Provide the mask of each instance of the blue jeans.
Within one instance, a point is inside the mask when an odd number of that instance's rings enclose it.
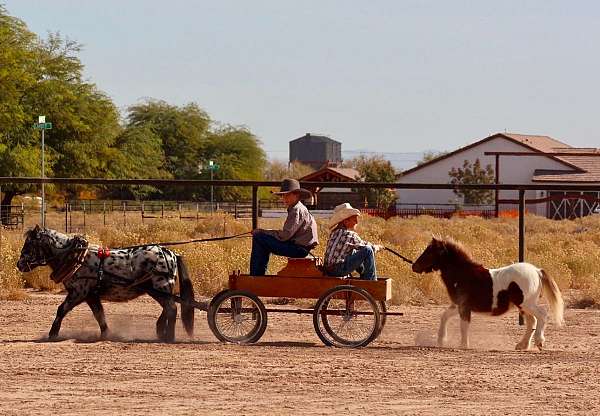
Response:
[[[266,274],[269,258],[271,253],[277,255],[295,258],[302,258],[307,256],[309,252],[306,248],[298,245],[290,241],[280,241],[275,237],[264,233],[260,232],[252,236],[252,248],[250,262],[250,275],[257,276],[262,276]]]
[[[358,249],[352,254],[346,257],[344,262],[336,264],[330,274],[334,276],[345,276],[354,271],[358,271],[361,279],[370,280],[377,280],[376,275],[375,257],[373,249],[369,244]]]

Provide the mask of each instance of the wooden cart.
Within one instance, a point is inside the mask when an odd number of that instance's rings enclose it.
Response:
[[[208,324],[215,336],[221,341],[241,344],[256,343],[267,329],[267,313],[283,313],[312,314],[315,331],[323,343],[328,346],[347,347],[363,347],[376,339],[383,329],[388,315],[402,315],[402,313],[392,313],[387,311],[386,302],[391,299],[392,279],[379,277],[377,281],[370,281],[352,278],[341,278],[325,276],[317,266],[317,259],[289,259],[287,266],[276,275],[270,275],[257,277],[234,272],[229,278],[229,288],[219,293],[211,300],[208,310]],[[317,299],[314,309],[266,308],[259,297],[293,298],[298,299]]]

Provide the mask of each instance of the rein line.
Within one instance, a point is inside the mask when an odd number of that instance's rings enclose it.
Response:
[[[390,252],[400,258],[404,261],[410,264],[412,264],[415,262],[405,257],[394,250],[388,247],[384,247],[385,250]]]
[[[251,230],[246,232],[230,236],[208,238],[187,240],[183,241],[167,242],[151,243],[132,246],[117,248],[120,249],[128,249],[137,248],[156,245],[165,246],[171,246],[187,244],[192,243],[196,243],[216,241],[220,241],[238,238],[248,238],[247,234],[251,234]]]

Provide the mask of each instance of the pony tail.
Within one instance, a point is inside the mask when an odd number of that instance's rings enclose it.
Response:
[[[549,302],[550,310],[555,322],[558,326],[562,326],[564,323],[564,319],[563,315],[564,311],[564,302],[559,288],[554,279],[547,274],[543,269],[540,269],[540,274],[543,294]]]
[[[177,270],[179,281],[181,298],[186,301],[194,301],[195,298],[193,286],[185,263],[181,255],[176,255],[177,265]],[[194,324],[194,316],[195,308],[187,303],[182,303],[181,308],[181,318],[186,331],[189,336],[193,336]]]

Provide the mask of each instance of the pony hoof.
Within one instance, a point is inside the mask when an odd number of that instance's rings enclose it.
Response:
[[[529,350],[530,346],[529,344],[519,343],[515,345],[515,350]]]
[[[543,348],[543,343],[541,342],[536,342],[536,347],[541,351]]]

